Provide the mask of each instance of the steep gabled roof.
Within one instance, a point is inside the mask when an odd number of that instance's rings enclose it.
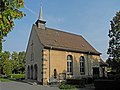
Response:
[[[73,33],[64,32],[62,31],[49,28],[47,28],[44,30],[40,29],[42,28],[37,28],[37,27],[35,24],[34,26],[37,32],[39,38],[41,42],[44,46],[44,47],[49,48],[64,50],[66,50],[80,52],[96,54],[100,55],[100,53],[93,48],[81,35],[71,34]]]

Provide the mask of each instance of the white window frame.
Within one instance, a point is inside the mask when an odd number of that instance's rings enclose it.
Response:
[[[83,75],[85,74],[85,60],[84,56],[81,56],[80,59],[80,74]]]
[[[68,55],[67,58],[67,74],[73,74],[73,59],[72,55]]]

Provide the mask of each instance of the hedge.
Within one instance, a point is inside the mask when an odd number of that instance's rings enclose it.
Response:
[[[81,87],[81,88],[85,87],[85,79],[67,79],[67,84],[73,85],[77,85],[77,87]]]
[[[11,74],[10,77],[14,79],[24,79],[25,77],[25,75],[23,74]]]
[[[76,89],[77,88],[73,85],[70,85],[65,83],[61,83],[59,87],[61,89],[68,89],[68,90],[72,89]]]

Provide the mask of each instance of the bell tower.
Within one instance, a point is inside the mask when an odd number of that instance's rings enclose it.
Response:
[[[43,18],[42,13],[42,0],[40,0],[40,11],[38,19],[35,24],[36,24],[38,28],[40,28],[44,30],[46,26],[46,22]]]

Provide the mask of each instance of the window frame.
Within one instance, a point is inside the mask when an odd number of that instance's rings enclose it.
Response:
[[[85,60],[84,56],[81,56],[79,61],[80,67],[80,75],[85,75]]]
[[[67,58],[67,74],[69,75],[73,74],[73,56],[72,55],[68,55]]]

